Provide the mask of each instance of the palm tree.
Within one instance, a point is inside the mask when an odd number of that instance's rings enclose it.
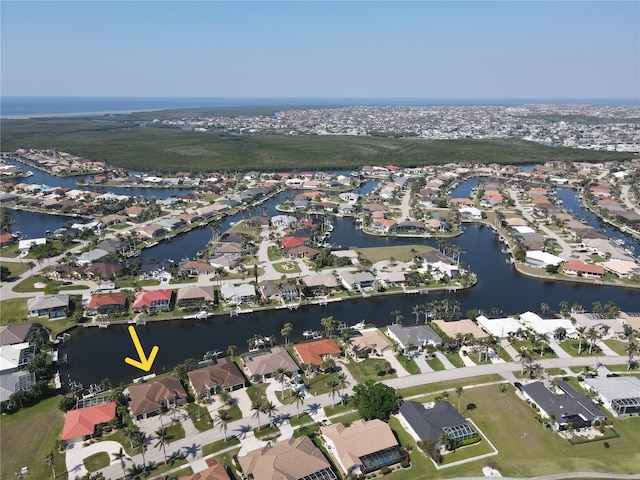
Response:
[[[142,456],[143,462],[143,467],[146,471],[146,464],[145,453],[147,449],[148,442],[147,438],[143,431],[138,430],[135,435],[133,440],[134,448],[139,448]]]
[[[282,397],[284,400],[284,384],[286,377],[286,370],[283,366],[279,366],[276,370],[273,375],[273,378],[280,383],[281,387]]]
[[[403,319],[402,312],[399,310],[395,310],[391,312],[390,312],[393,317],[394,315],[395,320],[395,324],[401,325]]]
[[[520,360],[521,364],[521,374],[524,374],[525,366],[529,364],[533,361],[533,356],[529,350],[530,349],[524,348],[526,349],[522,349],[520,353],[517,357]]]
[[[232,399],[231,395],[228,391],[224,389],[220,389],[217,393],[218,399],[225,405],[229,405]]]
[[[415,305],[413,308],[413,313],[416,317],[416,326],[419,322],[419,317],[423,310],[423,307],[420,305]]]
[[[217,425],[219,425],[221,430],[223,430],[225,443],[227,440],[227,432],[228,424],[232,418],[227,410],[218,410],[217,417]]]
[[[336,376],[336,380],[340,389],[340,392],[341,398],[344,398],[344,394],[343,392],[346,387],[349,386],[350,382],[348,380],[347,376],[344,372],[341,372]]]
[[[589,342],[589,355],[591,355],[593,346],[598,342],[601,337],[600,333],[596,328],[592,327],[587,331],[587,335]]]
[[[457,395],[458,403],[458,411],[460,411],[460,399],[464,391],[463,387],[461,386],[457,386],[459,387],[456,387],[455,391]]]
[[[253,417],[258,419],[258,429],[261,429],[260,414],[262,411],[262,403],[260,400],[256,400],[252,402],[251,406],[251,410],[254,411]]]
[[[125,460],[129,458],[128,457],[126,453],[123,449],[122,447],[121,447],[118,452],[112,454],[114,459],[115,460],[119,460],[120,462],[123,473],[123,478],[126,477],[125,462]]]
[[[293,389],[292,396],[293,399],[296,404],[297,411],[297,415],[299,418],[300,414],[299,409],[300,404],[304,404],[304,400],[305,396],[304,392],[299,388],[294,390]]]
[[[127,470],[126,477],[127,479],[136,480],[141,480],[142,476],[145,471],[145,467],[143,465],[139,465],[134,463]]]
[[[285,339],[285,343],[288,344],[290,335],[292,332],[293,328],[293,324],[291,323],[285,323],[282,329],[281,330],[281,334],[284,338]]]
[[[164,459],[165,466],[167,462],[166,453],[166,444],[168,444],[169,435],[167,427],[162,427],[155,430],[155,434],[158,440],[154,446],[155,447],[162,447]]]
[[[540,305],[541,312],[543,315],[549,311],[550,307],[548,303],[544,302],[543,301]]]
[[[335,406],[334,398],[339,389],[339,385],[336,379],[332,379],[332,380],[326,382],[326,386],[329,388],[329,392],[331,396],[332,400],[332,406]]]
[[[53,478],[55,479],[56,477],[55,467],[54,463],[55,458],[52,450],[45,455],[44,459],[45,463],[49,464],[51,466]]]
[[[124,431],[125,438],[130,442],[130,448],[133,449],[134,447],[134,441],[136,436],[139,431],[139,428],[135,425],[132,424],[130,425],[125,426]]]
[[[579,342],[578,355],[580,355],[582,350],[582,341],[584,336],[587,329],[585,326],[581,326],[576,328],[576,331],[579,335]]]
[[[270,425],[272,422],[272,418],[274,414],[278,409],[272,402],[268,401],[266,403],[262,405],[261,412],[267,414],[270,421]]]
[[[331,335],[330,335],[334,328],[336,323],[332,315],[328,317],[325,317],[320,320],[321,325],[325,328],[325,332],[326,336],[330,338]]]
[[[236,353],[238,347],[235,345],[229,345],[227,348],[227,354],[231,357],[233,357],[235,355],[235,351]]]
[[[635,354],[639,352],[638,344],[630,340],[626,348],[625,346],[625,351],[628,355],[627,370],[630,370],[633,363],[633,359]]]
[[[561,326],[556,328],[554,332],[554,336],[557,340],[561,341],[565,340],[567,335],[567,329]]]

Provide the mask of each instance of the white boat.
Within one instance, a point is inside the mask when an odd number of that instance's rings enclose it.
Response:
[[[365,328],[366,323],[365,320],[362,320],[362,321],[355,324],[352,328],[356,330],[360,330]]]
[[[303,332],[303,336],[306,338],[312,338],[314,335],[314,331],[312,330],[306,330]]]

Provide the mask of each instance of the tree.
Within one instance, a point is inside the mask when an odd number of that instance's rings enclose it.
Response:
[[[123,473],[123,477],[126,477],[127,473],[125,467],[125,460],[129,458],[128,457],[126,453],[122,447],[121,447],[118,452],[112,454],[114,459],[115,460],[119,460],[120,462]]]
[[[460,411],[460,399],[464,391],[463,387],[461,386],[457,386],[459,387],[456,387],[455,391],[457,395],[458,403],[458,411]]]
[[[589,343],[589,355],[591,355],[593,346],[599,341],[601,337],[600,333],[596,328],[592,327],[587,331],[587,336]]]
[[[288,322],[284,324],[283,328],[281,330],[281,334],[284,338],[285,339],[285,343],[288,344],[289,342],[290,334],[292,333],[293,329],[293,324]]]
[[[169,436],[167,427],[162,427],[155,430],[155,434],[157,438],[157,441],[155,445],[156,448],[160,446],[163,451],[164,461],[165,466],[167,462],[166,451],[166,446],[168,443]]]
[[[134,480],[141,480],[143,475],[145,471],[145,469],[144,465],[141,465],[133,463],[127,470],[126,477],[127,479]]]
[[[341,397],[344,398],[344,394],[343,392],[346,387],[350,384],[347,378],[347,375],[343,372],[341,372],[337,375],[336,380],[337,382],[341,392]]]
[[[282,396],[284,399],[284,383],[286,379],[286,370],[283,366],[279,366],[276,370],[273,375],[273,378],[280,383],[281,387]]]
[[[146,462],[145,455],[149,441],[143,431],[137,430],[133,438],[133,442],[134,448],[139,448],[142,456],[143,464],[143,469],[147,470],[146,469]]]
[[[548,312],[550,308],[548,303],[544,302],[543,301],[540,305],[540,308],[541,312],[543,315]]]
[[[49,464],[52,470],[52,474],[54,479],[56,478],[55,465],[55,457],[53,451],[49,451],[45,456],[44,459],[45,463]]]
[[[374,383],[371,379],[362,384],[359,384],[354,387],[354,395],[352,399],[353,404],[365,420],[378,419],[385,421],[389,419],[391,413],[397,411],[400,399],[396,391],[392,388],[382,383]]]
[[[300,414],[299,409],[300,404],[304,404],[304,400],[305,396],[304,392],[299,388],[293,391],[292,396],[293,399],[296,404],[297,411],[297,415],[299,418]]]
[[[272,422],[272,418],[274,414],[278,409],[272,402],[268,401],[262,405],[261,412],[267,414],[270,421],[271,424]]]
[[[130,424],[131,425],[126,425],[123,431],[126,440],[128,440],[130,444],[130,448],[133,449],[134,447],[134,441],[136,436],[139,431],[139,429],[136,425]]]
[[[393,316],[395,320],[395,324],[399,324],[398,325],[402,324],[403,316],[402,317],[402,312],[399,310],[395,310],[389,313]]]
[[[223,403],[223,404],[228,405],[230,404],[232,399],[231,395],[227,390],[221,389],[217,392],[218,399]]]
[[[639,349],[638,344],[632,341],[631,340],[625,348],[625,352],[627,353],[628,357],[627,366],[627,370],[630,370],[632,365],[633,365],[633,359],[636,353],[638,353]]]
[[[235,345],[229,345],[227,348],[227,355],[230,355],[228,356],[232,357],[235,355],[235,351],[236,353],[238,347]]]
[[[0,281],[8,281],[11,276],[11,272],[8,267],[4,266],[0,266]]]
[[[224,433],[224,437],[225,443],[227,440],[227,432],[228,424],[232,418],[227,410],[218,410],[217,418],[216,423]]]
[[[321,325],[325,328],[325,332],[326,336],[330,338],[333,331],[337,323],[333,316],[328,316],[330,317],[325,317],[320,320]]]
[[[585,326],[581,326],[576,328],[576,331],[579,335],[579,340],[578,355],[580,355],[582,350],[582,341],[584,336],[587,329]]]
[[[339,385],[338,381],[334,378],[326,382],[326,386],[328,387],[332,400],[332,406],[335,406],[334,398],[339,389]]]
[[[420,315],[423,311],[423,309],[422,305],[414,305],[413,309],[413,313],[416,317],[416,326],[419,322]]]
[[[251,405],[251,410],[254,411],[253,417],[257,419],[258,421],[258,429],[261,429],[260,416],[261,411],[262,413],[262,402],[259,400],[254,400]]]

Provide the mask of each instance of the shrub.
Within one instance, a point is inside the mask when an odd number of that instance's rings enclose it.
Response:
[[[610,446],[609,442],[605,441],[603,444],[604,448],[610,448]]]
[[[392,472],[388,466],[384,466],[380,469],[380,473],[383,475],[386,475]]]
[[[408,468],[410,467],[410,463],[408,459],[403,459],[400,464],[402,468]]]

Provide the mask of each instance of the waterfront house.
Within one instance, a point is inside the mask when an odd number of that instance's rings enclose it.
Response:
[[[27,300],[27,317],[45,317],[51,320],[66,318],[69,305],[69,295],[59,294],[52,295],[48,295],[31,298]]]
[[[223,300],[232,305],[238,305],[238,304],[250,301],[255,298],[256,294],[254,285],[250,284],[243,284],[235,285],[224,282],[221,287],[221,293]]]
[[[324,295],[337,288],[339,284],[335,276],[330,273],[316,273],[302,278],[303,282],[313,295]]]
[[[97,293],[92,295],[87,307],[87,314],[91,315],[115,313],[116,315],[120,315],[126,313],[128,304],[128,300],[126,294],[118,293]]]
[[[490,319],[483,315],[476,316],[476,322],[487,332],[491,335],[497,338],[506,338],[511,334],[515,333],[523,328],[523,325],[514,318],[510,317],[502,318],[494,318]]]
[[[387,233],[397,224],[396,220],[384,218],[381,218],[372,222],[370,225],[371,230],[382,233]]]
[[[474,322],[469,319],[465,319],[454,321],[447,321],[439,319],[436,319],[431,322],[438,327],[445,335],[452,339],[456,339],[462,336],[478,339],[486,338],[488,334]]]
[[[166,289],[161,289],[159,290],[143,290],[136,292],[133,304],[133,308],[134,312],[145,312],[149,313],[163,311],[167,311],[171,310],[172,290]]]
[[[350,349],[352,356],[356,358],[365,355],[369,355],[373,354],[381,357],[385,352],[393,352],[393,344],[379,329],[375,328],[370,329],[364,329],[359,331],[358,334],[350,336],[348,347]]]
[[[216,271],[216,267],[207,262],[198,260],[186,260],[179,263],[178,272],[185,274],[189,276],[196,276],[202,274],[214,274]]]
[[[640,265],[632,261],[622,260],[617,260],[609,260],[601,263],[602,266],[608,271],[615,274],[621,278],[630,278],[636,275],[640,275]]]
[[[116,402],[109,402],[88,407],[70,410],[66,412],[61,438],[69,443],[78,442],[92,438],[95,433],[95,427],[99,424],[109,422],[115,418],[116,414]]]
[[[372,287],[375,281],[375,276],[371,273],[367,271],[357,272],[343,271],[338,274],[341,281],[344,287],[349,290],[361,290],[368,289]]]
[[[5,326],[0,326],[0,346],[16,344],[25,342],[33,330],[34,331],[37,327],[32,323],[25,323],[23,324],[12,324]]]
[[[366,475],[383,467],[396,464],[407,458],[407,454],[399,446],[395,436],[388,424],[378,419],[368,421],[356,420],[348,428],[340,423],[322,427],[320,429],[324,443],[344,474]]]
[[[187,373],[192,388],[196,395],[207,395],[214,394],[220,390],[232,391],[246,387],[246,381],[244,376],[236,364],[227,356],[214,360],[214,364],[203,368],[198,368]]]
[[[449,440],[459,442],[478,437],[477,433],[449,402],[442,401],[428,404],[427,405],[413,401],[406,401],[399,408],[398,417],[403,427],[417,442],[429,440],[434,440],[436,448],[447,447],[442,444],[442,433],[446,435]]]
[[[154,223],[142,227],[138,229],[138,233],[147,238],[154,238],[162,235],[166,232],[165,228],[158,224]]]
[[[158,414],[164,408],[168,408],[173,405],[182,405],[186,403],[187,394],[175,374],[161,379],[144,383],[129,386],[125,392],[127,393],[129,400],[128,406],[132,417],[139,420]]]
[[[79,266],[87,266],[108,255],[108,252],[99,248],[95,248],[72,258],[74,263]]]
[[[278,347],[245,353],[241,355],[244,367],[251,377],[255,377],[263,381],[267,378],[271,377],[280,367],[284,368],[286,374],[295,374],[299,372],[299,367],[284,348]]]
[[[575,429],[591,426],[595,420],[605,420],[606,415],[598,409],[591,399],[573,389],[570,385],[563,381],[557,380],[556,385],[549,388],[539,381],[517,386],[526,400],[537,407],[543,417],[550,419],[554,430],[565,430],[570,422]]]
[[[336,358],[342,355],[342,352],[333,339],[323,339],[294,345],[294,349],[301,361],[301,364],[306,365],[313,365],[315,368],[320,367],[325,358]]]
[[[180,288],[177,293],[177,301],[178,307],[182,310],[197,310],[208,304],[213,303],[215,299],[213,286],[189,286]]]
[[[15,238],[11,233],[7,232],[2,232],[4,233],[0,233],[0,247],[4,247],[10,245],[14,243],[16,239]]]
[[[640,415],[640,379],[633,376],[610,376],[609,375],[590,378],[585,378],[583,382],[589,389],[598,393],[600,399],[606,408],[612,412],[617,417],[621,418],[629,416],[636,416]]]
[[[442,338],[428,325],[405,326],[398,324],[392,324],[387,327],[387,335],[398,344],[399,348],[406,352],[412,349],[413,347],[422,349],[430,344],[436,347],[442,346]]]
[[[292,438],[259,448],[238,457],[238,461],[242,469],[244,479],[251,480],[334,480],[338,478],[331,468],[330,464],[321,451],[306,435],[296,438]]]
[[[298,297],[299,292],[296,284],[292,281],[285,280],[279,283],[273,280],[262,280],[258,286],[263,297],[268,301],[272,300],[283,301],[290,301]]]
[[[538,250],[526,251],[525,262],[529,265],[533,267],[545,268],[550,265],[560,265],[564,260],[560,257],[550,254],[550,253]]]

